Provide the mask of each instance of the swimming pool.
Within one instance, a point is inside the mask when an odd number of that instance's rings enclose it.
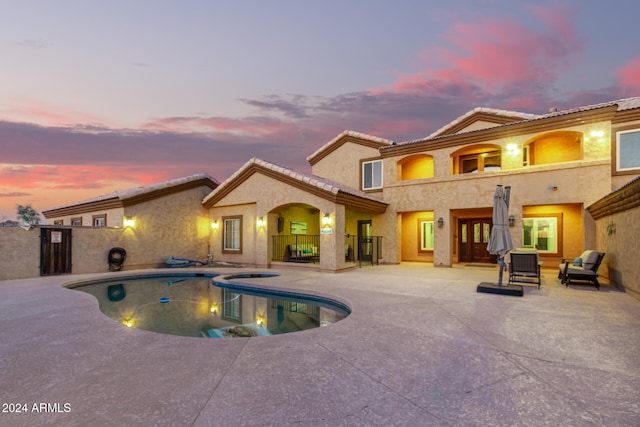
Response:
[[[91,294],[98,300],[100,309],[104,314],[126,326],[166,334],[195,337],[218,338],[233,338],[272,335],[295,332],[330,325],[343,319],[350,314],[349,307],[338,301],[311,295],[279,290],[269,290],[262,287],[240,282],[239,279],[276,277],[276,273],[239,273],[224,276],[214,273],[185,273],[141,275],[73,282],[64,287]]]

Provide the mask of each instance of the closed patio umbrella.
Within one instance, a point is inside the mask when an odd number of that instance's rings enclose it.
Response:
[[[499,285],[502,285],[503,270],[505,266],[504,257],[513,247],[510,234],[507,226],[509,205],[510,187],[508,186],[503,190],[502,185],[498,185],[494,195],[492,220],[493,222],[490,238],[487,248],[488,252],[492,254],[497,255],[500,268],[499,275]]]

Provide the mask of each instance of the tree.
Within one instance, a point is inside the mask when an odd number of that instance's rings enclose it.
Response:
[[[24,205],[26,206],[20,205],[17,206],[17,219],[31,225],[36,225],[40,224],[41,219],[39,214],[30,204]]]

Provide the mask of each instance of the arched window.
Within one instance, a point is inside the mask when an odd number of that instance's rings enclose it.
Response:
[[[582,133],[574,131],[557,131],[536,136],[523,145],[523,165],[526,166],[547,164],[564,162],[578,160],[582,160]]]
[[[488,144],[481,144],[462,148],[451,155],[453,174],[477,173],[480,172],[500,170],[502,166],[502,147],[498,145]]]
[[[398,171],[398,180],[412,180],[426,178],[432,178],[434,175],[434,170],[433,157],[425,154],[418,154],[409,156],[398,161],[397,165]]]

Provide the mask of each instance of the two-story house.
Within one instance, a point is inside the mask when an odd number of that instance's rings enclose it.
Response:
[[[255,158],[250,160],[204,198],[194,212],[204,208],[208,213],[211,224],[207,245],[215,260],[265,267],[281,265],[307,267],[328,271],[341,271],[363,263],[426,262],[438,266],[496,262],[486,249],[491,229],[493,195],[497,185],[510,186],[509,227],[514,246],[537,249],[546,266],[556,266],[563,257],[577,256],[584,248],[594,248],[596,244],[595,222],[586,208],[640,175],[640,97],[636,97],[538,115],[486,108],[477,108],[452,121],[426,138],[402,143],[346,130],[306,158],[312,169],[310,175]],[[73,205],[44,212],[50,220],[72,220],[79,206]],[[83,214],[94,219],[94,213],[84,209]]]
[[[400,143],[350,131],[343,132],[308,157],[313,174],[306,174],[256,159],[250,161],[204,199],[214,221],[213,248],[219,248],[218,259],[265,266],[294,261],[333,271],[349,268],[355,262],[383,261],[388,264],[409,261],[427,262],[439,266],[450,266],[455,263],[484,263],[496,261],[486,250],[491,228],[492,202],[496,185],[510,186],[510,230],[515,247],[536,248],[547,265],[556,265],[563,257],[578,254],[585,248],[595,247],[595,223],[585,208],[640,174],[640,98],[632,98],[539,115],[484,108],[477,108],[456,119],[424,139]]]

